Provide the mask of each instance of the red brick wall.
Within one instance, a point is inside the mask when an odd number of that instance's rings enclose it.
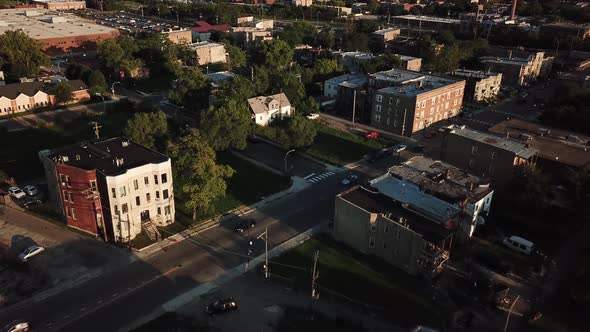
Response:
[[[39,40],[42,44],[43,50],[52,53],[62,53],[74,50],[90,50],[95,49],[98,42],[108,39],[117,37],[121,34],[117,31],[111,33],[107,33],[91,35],[56,38],[51,38]]]
[[[87,198],[86,190],[90,188],[90,181],[96,181],[96,174],[95,170],[89,171],[62,164],[56,165],[58,179],[59,195],[63,205],[63,213],[68,225],[82,230],[95,235],[99,234],[97,223],[97,213],[102,215],[101,201],[97,194],[95,201],[91,198]],[[62,182],[62,177],[69,176],[69,182]],[[73,214],[67,210],[73,208]]]

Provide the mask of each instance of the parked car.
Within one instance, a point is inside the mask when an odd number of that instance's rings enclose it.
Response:
[[[373,154],[368,158],[368,162],[370,163],[374,163],[378,160],[383,158],[387,156],[388,152],[383,150],[380,151]]]
[[[365,138],[370,139],[375,139],[379,137],[379,134],[376,132],[370,132],[365,135]]]
[[[39,191],[34,185],[28,185],[24,187],[24,191],[27,195],[32,196],[36,195],[40,192]]]
[[[41,253],[45,250],[42,246],[33,245],[24,250],[18,257],[18,259],[22,262],[26,262],[31,258]]]
[[[405,150],[406,150],[407,146],[403,144],[396,144],[398,145],[394,146],[393,150],[395,153],[399,153]]]
[[[38,199],[30,199],[32,200],[28,200],[22,204],[22,207],[29,209],[30,208],[36,206],[42,205],[42,201]]]
[[[320,117],[319,113],[312,113],[307,115],[306,114],[306,118],[310,120],[314,120]]]
[[[238,306],[234,299],[232,297],[228,297],[230,298],[221,299],[214,302],[210,304],[206,307],[205,312],[210,315],[224,313],[237,310]]]
[[[244,232],[246,229],[255,227],[256,223],[254,219],[245,219],[247,220],[243,220],[237,223],[235,227],[235,231],[239,233]]]
[[[416,145],[412,147],[411,150],[416,153],[424,153],[424,146],[422,145]]]
[[[352,174],[340,182],[344,185],[349,185],[357,181],[359,176]]]
[[[26,332],[31,331],[31,329],[29,323],[25,321],[21,320],[15,320],[5,325],[0,331],[1,332]]]
[[[535,247],[533,243],[532,242],[520,237],[516,236],[511,236],[504,239],[503,242],[504,245],[512,249],[523,253],[529,255],[534,252]]]
[[[25,197],[26,197],[26,195],[24,191],[20,188],[16,186],[12,186],[8,188],[9,195],[14,198],[17,199],[21,199]]]
[[[436,132],[434,131],[429,131],[431,132],[426,132],[424,135],[425,138],[432,138],[436,136]]]

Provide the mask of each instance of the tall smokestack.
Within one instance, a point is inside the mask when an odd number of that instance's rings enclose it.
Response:
[[[513,20],[515,19],[515,13],[517,4],[517,0],[513,0],[511,15],[510,19]]]

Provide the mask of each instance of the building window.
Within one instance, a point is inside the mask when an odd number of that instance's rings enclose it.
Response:
[[[377,225],[373,224],[371,226],[371,232],[375,232],[376,230],[376,226]]]
[[[400,239],[401,234],[400,233],[400,229],[398,226],[396,236],[397,239]]]
[[[390,105],[393,104],[393,97],[390,97],[389,99],[389,103]]]
[[[149,203],[151,201],[151,197],[150,193],[146,193],[146,201]]]
[[[393,125],[394,127],[398,127],[398,120],[396,119],[394,119],[394,124]]]
[[[161,192],[157,191],[155,193],[156,200],[158,200],[160,197],[160,193]]]
[[[497,154],[494,150],[491,155],[491,159],[495,159],[497,155]]]
[[[71,187],[70,178],[70,176],[68,175],[66,175],[65,178],[66,185],[67,187]]]
[[[387,224],[384,228],[384,232],[387,233],[388,233],[388,228]]]
[[[390,120],[389,116],[386,120],[386,124],[389,125],[390,125]]]
[[[136,203],[136,206],[140,206],[141,205],[140,201],[140,197],[138,196],[137,195],[135,199]]]
[[[434,107],[431,107],[430,110],[430,115],[433,115],[434,113]]]
[[[163,190],[163,199],[167,199],[169,198],[168,189],[164,189],[166,190]]]
[[[118,205],[114,205],[114,211],[117,216],[119,213]]]
[[[445,109],[448,109],[449,107],[449,102],[446,102],[445,105]]]
[[[95,189],[96,189],[97,185],[95,180],[91,180],[90,183],[90,188]]]
[[[111,188],[112,198],[116,198],[116,190],[115,188]]]
[[[381,115],[377,114],[376,116],[375,114],[375,121],[377,122],[381,122]]]
[[[426,101],[425,100],[421,102],[421,108],[425,108],[426,106]]]
[[[133,181],[134,185],[134,189],[137,190],[139,189],[138,181],[137,179]]]
[[[69,201],[72,203],[74,203],[74,197],[72,193],[73,192],[68,192]]]
[[[122,204],[122,213],[128,213],[128,207],[127,203],[123,203],[125,204]]]
[[[468,164],[469,167],[472,168],[474,164],[474,159],[470,158]]]
[[[165,215],[170,215],[171,213],[170,207],[169,205],[164,207],[164,211]]]
[[[66,211],[68,219],[69,218],[73,217],[72,216],[71,209],[70,207],[67,207]]]
[[[369,241],[369,247],[374,248],[375,244],[375,241],[374,236],[370,236]]]
[[[164,172],[161,176],[161,180],[163,181],[160,181],[164,184],[165,183],[167,183],[167,174],[165,173]]]
[[[159,207],[157,207],[157,214],[160,215],[161,215],[161,208]]]
[[[472,145],[471,154],[473,155],[477,155],[478,151],[478,146],[476,145]]]
[[[382,102],[383,96],[378,94],[376,96],[376,101],[378,102]]]
[[[387,247],[387,246],[386,242],[383,242],[383,248],[386,249]]]
[[[433,106],[436,102],[436,97],[432,97],[431,99],[431,103]]]
[[[396,99],[396,106],[399,106],[401,101],[399,100],[401,99]]]
[[[120,197],[125,197],[126,195],[126,188],[127,187],[123,186],[121,187],[120,188]]]
[[[158,182],[158,176],[156,175],[154,175],[154,182],[157,186]]]
[[[399,253],[397,247],[394,251],[394,256],[398,256]]]
[[[458,101],[459,100],[455,99],[453,104],[455,105],[453,106],[457,106],[458,105]]]
[[[147,177],[144,177],[144,183],[147,187],[149,184],[149,177],[145,176]]]
[[[376,105],[375,108],[376,113],[377,112],[381,112],[381,105]]]

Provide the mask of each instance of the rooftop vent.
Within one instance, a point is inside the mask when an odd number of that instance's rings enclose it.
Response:
[[[115,158],[114,162],[117,167],[120,167],[124,165],[124,158]]]
[[[78,153],[76,156],[76,160],[79,161],[81,160],[81,157]]]
[[[130,143],[129,141],[122,141],[122,147],[127,147],[131,144]]]

